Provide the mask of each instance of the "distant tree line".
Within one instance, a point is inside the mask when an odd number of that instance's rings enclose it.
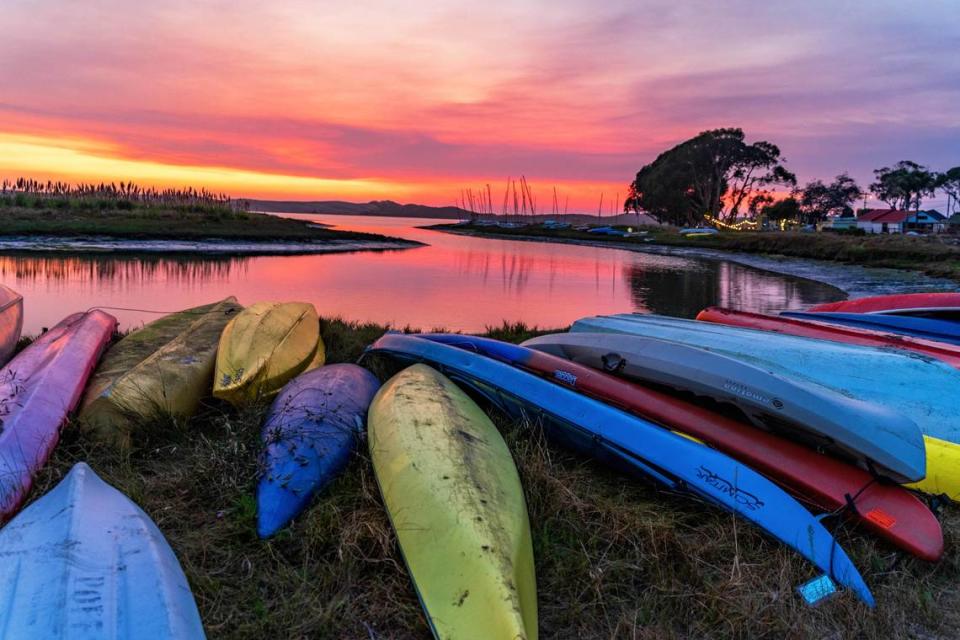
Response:
[[[651,163],[641,168],[630,186],[624,205],[625,212],[644,211],[660,222],[683,226],[698,225],[709,219],[731,222],[745,216],[763,215],[774,220],[789,220],[810,224],[851,211],[854,203],[866,194],[848,173],[840,173],[830,184],[816,179],[799,188],[795,175],[784,167],[785,160],[777,146],[767,141],[747,143],[742,128],[726,128],[706,131],[662,153]],[[874,170],[875,182],[868,188],[876,197],[894,209],[919,210],[923,199],[932,196],[938,189],[948,197],[947,214],[954,208],[960,209],[960,166],[939,173],[911,161],[902,161],[893,166]],[[777,198],[776,193],[789,192],[786,198]]]

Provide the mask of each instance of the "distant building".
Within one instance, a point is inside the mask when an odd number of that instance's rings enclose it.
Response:
[[[857,228],[857,218],[853,210],[847,209],[841,215],[828,219],[828,227],[835,230],[844,230]]]
[[[856,219],[856,227],[868,233],[905,233],[913,231],[919,233],[937,233],[945,231],[948,225],[944,216],[936,211],[910,211],[887,209],[867,209],[860,212]]]

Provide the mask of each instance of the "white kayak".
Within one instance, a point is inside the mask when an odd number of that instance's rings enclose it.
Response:
[[[197,639],[205,637],[198,610],[186,578],[172,550],[152,520],[127,497],[100,479],[86,463],[78,463],[55,488],[26,508],[0,531],[0,612],[0,635],[4,638],[131,640]]]

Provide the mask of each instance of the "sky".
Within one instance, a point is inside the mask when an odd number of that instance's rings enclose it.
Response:
[[[499,207],[507,177],[527,176],[543,211],[556,188],[571,210],[596,211],[601,192],[608,203],[625,192],[636,171],[662,151],[708,128],[742,126],[749,140],[764,139],[777,144],[801,182],[848,171],[865,186],[875,169],[907,158],[940,170],[960,164],[960,1],[901,2],[888,0],[670,1],[617,0],[339,1],[186,0],[140,3],[111,0],[3,0],[4,37],[0,39],[0,177],[81,180],[134,180],[143,184],[203,186],[239,197],[369,200],[453,204],[462,188],[489,184]]]

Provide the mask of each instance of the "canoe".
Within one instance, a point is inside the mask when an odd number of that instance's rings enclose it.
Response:
[[[258,302],[237,314],[223,330],[217,355],[213,395],[239,407],[273,397],[290,380],[300,373],[322,365],[325,358],[325,348],[319,333],[319,319],[313,304],[296,302],[288,303]]]
[[[935,561],[943,555],[943,535],[938,519],[913,493],[895,485],[875,482],[869,473],[850,464],[822,455],[808,448],[673,396],[544,352],[487,338],[449,334],[425,334],[424,338],[469,350],[531,372],[673,430],[692,436],[727,454],[773,480],[807,503],[827,512],[841,512],[860,523],[876,535],[924,560]]]
[[[942,390],[960,388],[960,371],[941,362],[892,349],[880,349],[701,322],[652,315],[623,314],[580,319],[571,327],[572,332],[608,332],[661,338],[735,357],[798,380],[821,384],[854,398],[882,405],[902,413],[916,423],[928,443],[931,437],[960,445],[960,414],[956,412],[955,398]],[[960,498],[960,457],[943,468],[944,458],[926,457],[927,478],[920,483],[926,492]]]
[[[608,370],[630,379],[656,384],[710,399],[721,404],[734,406],[753,424],[854,462],[896,482],[918,481],[925,476],[925,459],[922,435],[915,422],[888,408],[849,397],[823,386],[781,375],[728,356],[678,343],[649,337],[603,334],[564,333],[542,336],[526,341],[524,346],[601,370]]]
[[[14,352],[21,335],[23,319],[23,300],[21,295],[4,285],[0,284],[0,365],[6,364]]]
[[[262,539],[271,536],[306,508],[315,494],[322,490],[343,471],[364,428],[369,405],[380,385],[376,377],[364,368],[351,364],[335,364],[322,367],[300,375],[285,386],[271,407],[262,429],[263,450],[257,489],[258,533]]]
[[[714,307],[710,307],[701,311],[695,318],[699,321],[710,322],[804,337],[872,347],[901,349],[937,359],[955,368],[960,369],[960,346],[879,331],[819,322],[815,316],[808,320],[789,317],[768,315]]]
[[[186,578],[171,548],[147,514],[120,492],[102,480],[82,461],[52,490],[34,502],[0,531],[0,554],[6,559],[0,565],[0,599],[4,613],[2,625],[4,638],[41,638],[159,640],[205,637],[200,617]]]
[[[128,450],[133,444],[134,435],[143,423],[164,416],[186,419],[195,413],[203,397],[210,395],[219,336],[224,327],[243,308],[231,297],[219,302],[189,309],[163,317],[126,336],[109,349],[93,375],[82,402],[78,424],[91,438]]]
[[[897,294],[867,297],[830,303],[826,303],[813,306],[808,310],[816,312],[842,312],[911,315],[960,319],[960,292],[935,292],[929,293]]]
[[[47,460],[58,441],[60,431],[70,412],[76,408],[87,380],[116,328],[117,320],[111,315],[96,310],[71,315],[43,334],[0,370],[0,406],[3,412],[0,441],[0,524],[18,510],[32,485],[34,476]]]
[[[872,606],[872,595],[847,555],[822,524],[794,499],[766,478],[722,453],[667,430],[653,423],[493,359],[413,336],[392,333],[384,336],[368,348],[367,354],[382,354],[404,362],[425,362],[470,388],[510,415],[544,424],[547,434],[558,443],[592,457],[612,467],[648,477],[674,491],[692,493],[711,503],[744,517],[799,553]]]
[[[454,384],[432,368],[419,363],[400,372],[381,387],[370,408],[368,427],[370,455],[383,499],[401,549],[431,629],[436,638],[494,638],[535,640],[539,635],[533,552],[527,510],[519,476],[504,439],[483,411]]]
[[[838,325],[886,332],[954,345],[960,345],[960,322],[930,318],[905,315],[866,314],[829,312],[782,312],[784,317],[821,322]]]

